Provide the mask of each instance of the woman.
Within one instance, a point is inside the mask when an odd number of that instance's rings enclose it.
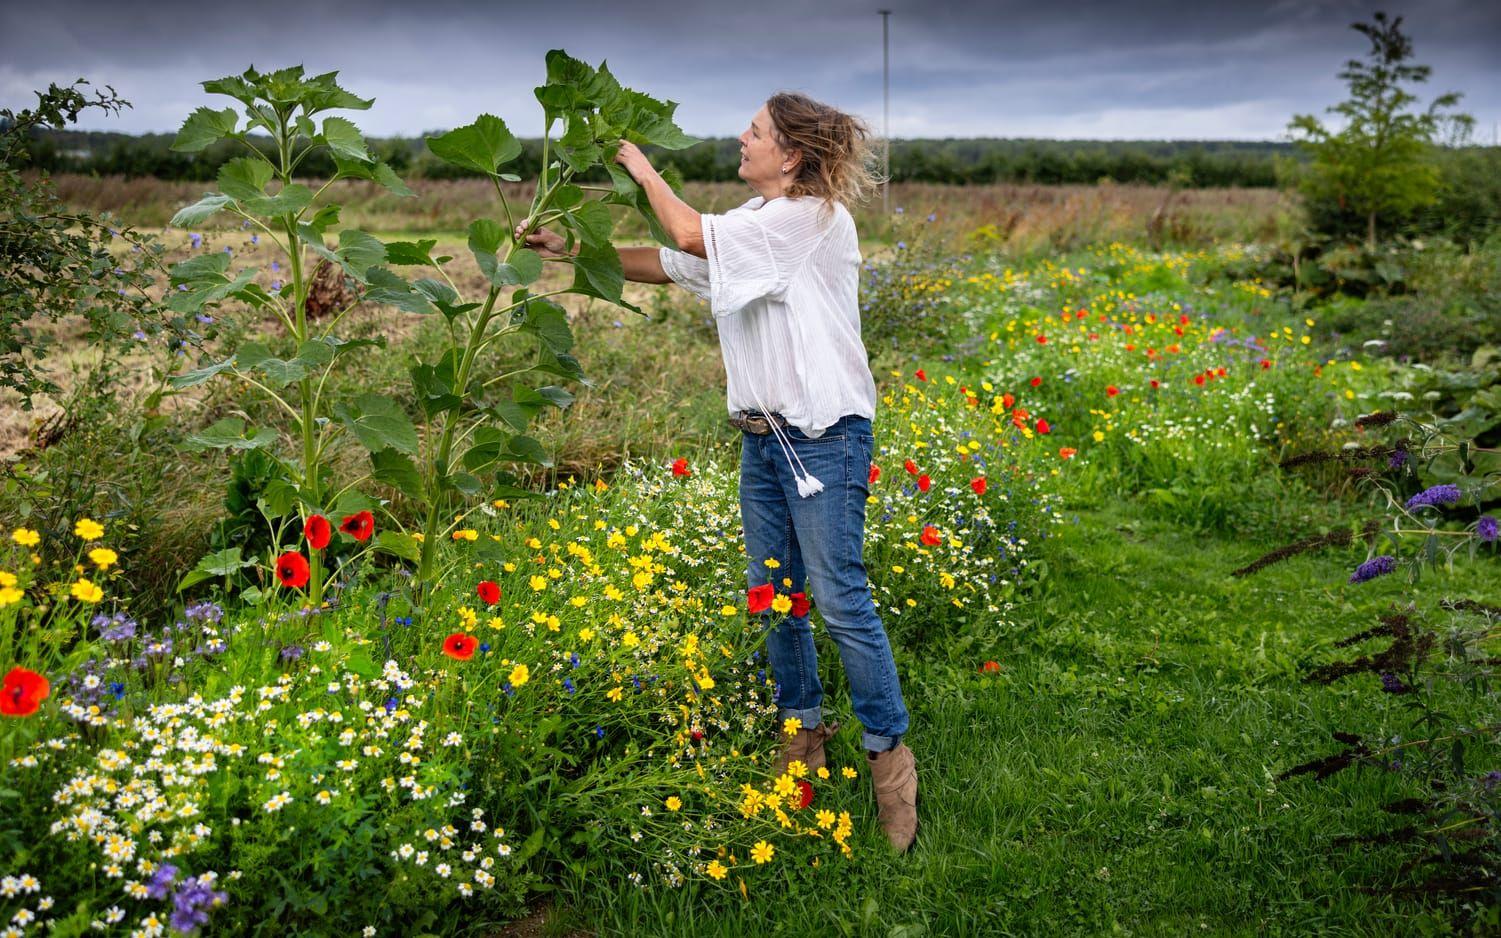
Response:
[[[783,731],[776,772],[799,760],[812,773],[825,764],[824,743],[839,726],[822,722],[822,692],[804,588],[806,583],[843,660],[871,771],[883,829],[895,848],[904,852],[915,838],[917,783],[913,754],[900,739],[909,726],[890,645],[872,600],[862,556],[876,392],[860,333],[858,286],[861,258],[855,227],[845,203],[858,199],[876,180],[866,164],[871,155],[863,122],[800,94],[778,93],[769,99],[740,136],[739,176],[759,194],[726,214],[700,214],[675,195],[636,146],[623,140],[616,159],[644,189],[659,220],[679,248],[620,248],[625,279],[656,284],[675,282],[709,301],[718,326],[726,373],[730,422],[742,431],[740,495],[750,585],[793,597],[793,611],[768,632],[767,644]],[[526,243],[546,257],[564,256],[564,239],[541,229],[527,235]]]

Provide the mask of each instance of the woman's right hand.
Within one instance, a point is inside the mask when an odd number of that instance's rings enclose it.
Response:
[[[523,246],[535,250],[542,258],[556,258],[573,256],[566,249],[566,240],[561,236],[544,228],[540,228],[527,234]],[[530,220],[525,218],[515,230],[516,235],[520,237]]]

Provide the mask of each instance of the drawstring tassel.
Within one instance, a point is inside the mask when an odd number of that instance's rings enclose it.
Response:
[[[824,486],[822,482],[805,471],[805,475],[797,479],[798,490],[801,497],[809,497],[823,490]]]

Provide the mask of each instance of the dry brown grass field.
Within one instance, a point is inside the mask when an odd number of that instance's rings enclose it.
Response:
[[[1193,244],[1221,240],[1252,240],[1274,237],[1290,217],[1291,204],[1281,192],[1264,189],[1174,189],[1139,185],[1057,186],[1014,184],[967,186],[893,184],[888,217],[878,195],[855,209],[855,220],[865,242],[894,242],[900,222],[933,215],[956,251],[970,247],[1025,252],[1066,249],[1101,240],[1156,241]],[[370,182],[340,182],[329,188],[329,198],[344,205],[342,223],[369,231],[426,234],[461,231],[477,216],[501,212],[490,184],[482,179],[438,180],[410,180],[416,198],[401,198]],[[115,212],[126,223],[143,228],[163,228],[176,210],[214,188],[210,183],[61,175],[52,178],[57,192],[67,203],[90,210]],[[683,198],[701,211],[723,212],[753,195],[746,185],[737,183],[686,183]],[[514,212],[529,204],[534,186],[526,181],[503,187]],[[624,239],[646,237],[645,225],[621,211],[617,233]]]

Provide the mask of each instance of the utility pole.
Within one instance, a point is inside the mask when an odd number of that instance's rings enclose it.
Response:
[[[883,20],[883,170],[886,180],[883,184],[883,214],[890,215],[890,136],[889,113],[889,17],[892,11],[887,9],[878,10]]]

